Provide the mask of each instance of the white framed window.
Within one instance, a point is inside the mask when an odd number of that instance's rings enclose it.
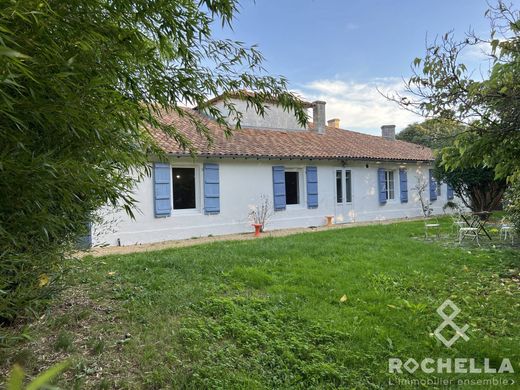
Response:
[[[436,181],[436,193],[438,197],[442,195],[442,182],[438,181],[437,183]]]
[[[338,204],[343,202],[348,203],[352,203],[352,175],[351,170],[347,170],[341,169],[343,170],[336,170],[336,201]],[[343,187],[343,182],[345,183],[345,187]]]
[[[191,165],[176,165],[171,168],[172,174],[172,209],[174,213],[182,214],[183,213],[190,213],[200,210],[200,198],[201,194],[200,173],[200,167]]]
[[[287,168],[285,171],[285,182],[286,204],[287,206],[296,205],[302,205],[304,202],[303,190],[304,186],[302,170],[295,168]]]
[[[385,170],[385,187],[386,199],[389,200],[394,200],[395,198],[395,194],[394,175],[394,171],[392,170]]]

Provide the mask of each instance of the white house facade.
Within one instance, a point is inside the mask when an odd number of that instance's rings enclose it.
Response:
[[[230,138],[209,118],[205,118],[214,138],[211,146],[195,130],[186,118],[166,114],[163,119],[171,122],[193,140],[198,152],[196,158],[192,158],[164,133],[154,133],[159,144],[169,155],[169,161],[151,162],[152,175],[137,183],[135,194],[138,204],[134,220],[119,210],[103,210],[103,222],[93,226],[92,245],[129,245],[234,233],[251,232],[250,210],[267,199],[273,213],[266,226],[266,230],[324,225],[329,215],[336,224],[415,217],[422,215],[417,185],[426,182],[426,190],[423,195],[431,205],[434,214],[442,213],[442,208],[448,200],[453,199],[453,191],[445,185],[436,183],[432,175],[432,152],[428,148],[395,140],[395,126],[382,126],[383,136],[377,137],[340,129],[337,119],[325,123],[325,102],[308,103],[313,112],[314,121],[307,129],[299,126],[291,114],[275,108],[262,118],[244,108],[243,128],[236,131]],[[217,107],[220,100],[214,99],[214,103]]]

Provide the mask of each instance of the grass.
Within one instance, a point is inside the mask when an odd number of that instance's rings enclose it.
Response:
[[[467,357],[482,365],[484,358],[489,358],[492,366],[498,367],[503,358],[509,358],[516,373],[494,376],[519,381],[520,365],[519,257],[517,250],[489,245],[481,249],[468,244],[461,248],[447,240],[425,241],[422,221],[396,224],[360,227],[249,241],[225,242],[130,255],[116,255],[99,258],[87,257],[72,265],[69,280],[71,287],[43,319],[23,330],[29,340],[4,350],[0,358],[6,368],[16,360],[33,373],[57,360],[72,356],[74,364],[58,384],[64,388],[195,388],[252,389],[275,388],[387,388],[390,380],[431,378],[470,379],[489,378],[490,374],[388,374],[388,359]],[[449,350],[432,335],[442,321],[435,309],[448,297],[456,304],[462,310],[454,321],[461,326],[468,323],[469,341],[458,340]],[[445,235],[449,230],[447,220],[442,220]]]
[[[73,343],[74,339],[72,335],[70,333],[63,331],[61,331],[57,336],[54,346],[55,350],[58,351],[71,352],[73,349]]]

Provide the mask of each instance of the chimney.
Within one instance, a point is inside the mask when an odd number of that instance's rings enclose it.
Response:
[[[389,140],[395,140],[395,125],[384,125],[381,127],[382,133],[382,138]]]
[[[313,108],[313,117],[314,131],[322,135],[325,131],[326,116],[325,115],[325,106],[326,102],[322,101],[315,101],[312,106]]]
[[[335,128],[339,128],[340,120],[339,118],[335,118],[327,121],[328,126],[331,127]]]

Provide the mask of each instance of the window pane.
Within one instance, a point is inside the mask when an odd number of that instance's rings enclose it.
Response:
[[[291,204],[299,204],[299,176],[298,172],[285,172],[285,178],[286,200],[286,204],[290,205]]]
[[[336,173],[336,193],[337,203],[342,203],[343,201],[342,181],[342,172],[341,170],[337,170]]]
[[[346,202],[352,202],[352,188],[351,171],[349,170],[347,171],[345,171],[346,189]]]
[[[389,170],[390,171],[385,171],[386,193],[386,199],[390,200],[394,199],[394,172]]]
[[[437,182],[436,184],[436,188],[437,196],[441,196],[442,189],[441,187],[442,183],[441,182]]]
[[[390,195],[389,193],[390,199],[394,199],[394,173],[395,172],[391,171],[389,173],[389,183]]]
[[[389,180],[389,171],[385,171],[385,196],[388,201],[389,197],[389,184],[388,186]]]
[[[173,209],[191,209],[196,208],[195,193],[195,168],[172,168],[173,180]]]

